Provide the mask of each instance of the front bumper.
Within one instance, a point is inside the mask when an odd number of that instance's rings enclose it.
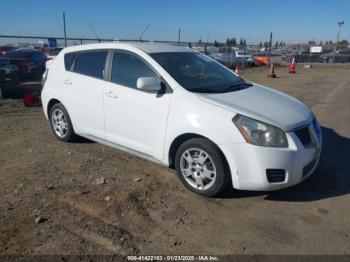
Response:
[[[318,164],[321,152],[322,136],[319,137],[317,145],[313,143],[304,146],[294,132],[286,133],[289,145],[289,148],[278,148],[257,146],[246,143],[224,145],[220,145],[220,148],[226,157],[230,168],[234,188],[243,190],[264,191],[269,191],[276,190],[292,186],[301,182],[310,176],[314,171]],[[276,182],[272,183],[268,181],[267,174],[267,169],[281,169],[285,171],[285,179],[280,182]]]

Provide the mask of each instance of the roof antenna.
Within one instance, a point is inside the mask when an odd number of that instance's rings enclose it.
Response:
[[[150,26],[150,25],[149,23],[141,34],[140,33],[139,39],[140,43],[142,41],[142,37],[146,31],[147,31]]]
[[[101,42],[99,37],[98,36],[96,31],[91,21],[89,21],[89,23],[93,32],[94,32],[95,36],[99,43]]]

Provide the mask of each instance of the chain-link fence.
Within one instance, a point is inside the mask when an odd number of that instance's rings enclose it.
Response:
[[[331,54],[309,54],[289,55],[285,55],[281,57],[282,61],[290,63],[294,57],[298,63],[350,63],[350,54],[335,54],[329,53]]]

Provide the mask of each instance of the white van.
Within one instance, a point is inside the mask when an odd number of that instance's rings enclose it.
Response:
[[[276,190],[297,184],[311,175],[318,163],[321,150],[321,129],[312,112],[301,102],[287,95],[260,85],[246,81],[212,59],[190,49],[176,46],[150,43],[104,43],[69,47],[61,51],[43,77],[42,105],[46,116],[50,122],[55,136],[61,141],[73,141],[77,135],[106,144],[166,166],[175,167],[180,180],[188,189],[206,196],[213,196],[223,191],[229,185],[236,189],[249,190]]]

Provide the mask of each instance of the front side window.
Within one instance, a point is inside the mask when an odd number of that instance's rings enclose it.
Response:
[[[113,58],[112,68],[111,75],[111,81],[117,84],[133,88],[138,88],[136,86],[138,78],[143,77],[152,77],[159,78],[155,72],[141,59],[137,56],[131,53],[122,51],[118,51],[114,53]]]
[[[237,91],[251,86],[251,85],[225,68],[221,65],[205,56],[205,55],[194,52],[170,52],[166,53],[154,53],[150,56],[157,61],[174,79],[186,89],[191,92],[210,93],[221,93]]]
[[[103,74],[107,57],[108,51],[88,51],[90,52],[86,52],[78,53],[76,58],[75,61],[74,68],[74,72],[101,79],[105,78],[104,77]]]

